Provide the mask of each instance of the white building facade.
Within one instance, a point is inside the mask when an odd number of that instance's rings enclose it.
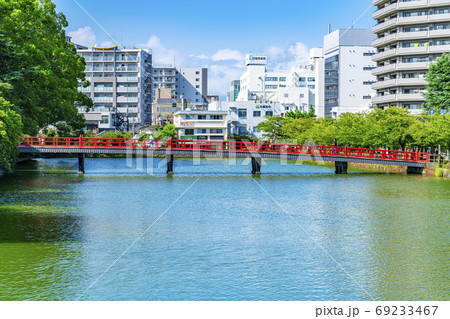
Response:
[[[155,90],[159,88],[170,89],[171,91],[171,98],[176,99],[184,99],[189,101],[194,106],[207,106],[208,75],[208,71],[207,68],[176,68],[170,65],[166,65],[164,66],[154,66],[152,71],[153,81],[153,100],[155,100]]]
[[[371,30],[361,29],[338,29],[324,37],[324,54],[325,88],[324,92],[325,96],[325,117],[338,117],[343,113],[347,112],[356,113],[370,110],[372,97],[375,93],[372,86],[376,79],[372,74],[375,64],[372,60],[375,50],[372,46],[372,41],[374,37]]]
[[[372,58],[377,64],[377,68],[372,71],[377,78],[377,82],[372,86],[378,94],[371,100],[376,107],[383,108],[394,106],[409,108],[413,114],[420,114],[425,100],[423,95],[427,85],[425,77],[431,63],[445,52],[450,52],[450,0],[415,0],[411,1],[389,0],[373,0],[373,5],[377,7],[372,17],[378,24],[373,28],[376,38],[373,42],[373,46],[377,49],[377,53]]]
[[[246,54],[246,61],[247,71],[240,77],[240,90],[236,101],[280,102],[286,105],[291,105],[291,108],[299,107],[302,111],[309,111],[310,107],[315,105],[316,77],[316,73],[314,69],[314,65],[299,66],[291,70],[267,71],[266,67],[267,63],[267,56],[260,54]]]
[[[179,138],[189,140],[199,140],[222,141],[227,139],[227,112],[223,111],[212,111],[190,110],[176,112],[174,115],[174,124],[176,129],[178,130]]]
[[[85,88],[80,84],[79,90],[88,96],[93,100],[95,106],[87,113],[85,107],[79,107],[79,112],[85,116],[89,129],[96,129],[100,131],[111,130],[130,130],[151,122],[151,75],[152,56],[150,50],[134,49],[121,50],[116,46],[110,47],[93,47],[89,49],[80,49],[76,52],[86,60],[86,78],[91,84]]]
[[[257,127],[259,123],[265,121],[267,116],[277,116],[285,114],[287,107],[278,102],[241,101],[226,101],[228,102],[220,101],[209,104],[209,110],[222,111],[227,114],[227,125],[229,134],[243,136],[248,135],[255,138],[262,138],[264,132],[259,131]]]

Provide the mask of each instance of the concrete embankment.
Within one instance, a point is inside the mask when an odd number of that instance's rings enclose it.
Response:
[[[407,174],[407,167],[386,165],[371,164],[353,163],[349,163],[349,168],[355,168],[364,170],[381,171],[388,173]],[[439,168],[438,163],[427,163],[422,175],[431,176],[443,177],[450,178],[450,168]]]

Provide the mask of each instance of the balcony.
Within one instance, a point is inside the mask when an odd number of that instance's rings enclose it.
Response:
[[[94,97],[94,102],[106,102],[111,103],[113,102],[113,98],[111,97]]]
[[[389,73],[396,70],[396,68],[397,64],[389,64],[384,66],[375,68],[372,72],[373,75],[378,75],[382,74]]]
[[[128,102],[132,102],[137,103],[138,101],[138,97],[130,97],[118,96],[117,98],[117,102],[119,103]]]
[[[111,87],[94,87],[94,92],[113,92],[113,88]]]
[[[426,86],[426,80],[423,78],[401,78],[397,79],[391,79],[383,81],[379,81],[375,82],[372,86],[372,89],[376,90],[385,89],[392,87],[403,86]]]
[[[425,100],[422,94],[423,93],[415,93],[413,94],[390,94],[382,96],[377,96],[372,98],[372,103],[375,104],[389,103],[408,102],[422,102]]]
[[[117,82],[137,82],[139,81],[138,77],[117,77]]]
[[[138,87],[117,87],[117,92],[119,93],[134,92],[138,92]]]

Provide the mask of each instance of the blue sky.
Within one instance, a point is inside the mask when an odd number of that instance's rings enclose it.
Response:
[[[225,95],[230,82],[240,76],[245,69],[243,56],[249,52],[267,53],[269,60],[269,67],[275,69],[284,69],[307,62],[309,49],[315,47],[323,47],[323,37],[327,32],[328,24],[332,24],[332,29],[347,28],[371,6],[371,0],[299,0],[295,1],[287,0],[270,1],[236,0],[217,1],[211,0],[170,0],[166,1],[142,0],[76,0],[117,41],[127,47],[138,47],[154,49],[154,64],[175,64],[179,67],[209,67],[209,93],[214,94]],[[52,0],[57,6],[57,10],[65,14],[69,23],[67,31],[79,43],[87,45],[96,45],[115,43],[73,0]],[[374,25],[371,15],[375,8],[371,8],[353,27],[358,28],[368,28]]]

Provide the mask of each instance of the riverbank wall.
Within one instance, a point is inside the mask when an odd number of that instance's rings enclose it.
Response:
[[[387,173],[407,174],[407,167],[401,166],[384,165],[374,164],[352,163],[348,163],[350,168],[354,168],[366,170],[379,171],[383,171]],[[439,167],[438,163],[427,163],[422,175],[429,176],[434,176],[439,177],[450,178],[450,171],[449,167],[445,168]]]

